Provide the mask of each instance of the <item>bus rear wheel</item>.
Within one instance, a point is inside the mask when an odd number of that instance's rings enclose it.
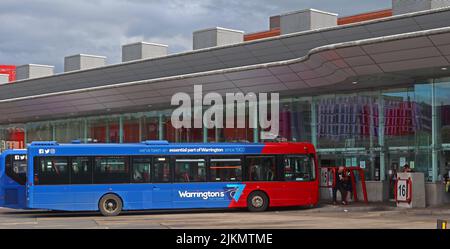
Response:
[[[100,199],[99,204],[99,209],[102,215],[107,216],[115,216],[119,214],[122,210],[123,205],[121,200],[117,195],[113,194],[107,194]]]
[[[247,199],[247,206],[249,211],[254,212],[261,212],[267,210],[267,209],[269,205],[269,200],[267,196],[264,192],[259,191],[255,191],[250,194]]]

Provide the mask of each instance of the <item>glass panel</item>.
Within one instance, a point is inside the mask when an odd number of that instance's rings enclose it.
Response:
[[[223,108],[223,128],[219,128],[208,130],[208,141],[227,142],[254,142],[254,128],[250,128],[249,117],[248,111],[250,110],[246,107],[245,115],[238,115],[236,104],[234,112],[235,114],[233,128],[227,128],[226,125],[227,118],[226,107]],[[237,128],[237,121],[238,117],[245,119],[245,128]]]
[[[276,179],[276,173],[275,158],[273,157],[251,156],[248,156],[246,157],[246,161],[248,176],[248,180],[251,181],[275,181]]]
[[[415,136],[416,134],[415,146],[430,146],[432,143],[432,84],[416,84],[414,87],[414,98],[415,105],[412,117],[416,120],[412,123],[416,123],[415,127]]]
[[[450,144],[450,82],[445,82],[441,83],[435,83],[435,89],[437,116],[439,133],[440,135],[438,137],[443,144]]]
[[[26,125],[27,137],[27,142],[29,143],[33,141],[49,141],[53,140],[52,128],[48,122],[43,122],[41,123],[30,123]]]
[[[431,145],[431,90],[430,85],[417,85],[412,89],[407,89],[385,92],[382,93],[384,103],[385,131],[384,129],[385,139],[385,144],[388,146],[406,146]]]
[[[316,101],[317,119],[317,135],[319,148],[328,148],[345,147],[349,148],[364,147],[368,148],[373,146],[374,137],[377,136],[378,116],[378,107],[377,96],[370,94],[361,93],[359,94],[339,95],[319,96]]]
[[[444,181],[450,181],[450,151],[443,151],[441,154],[440,167],[439,175],[440,177],[438,178]]]
[[[120,143],[119,134],[119,117],[100,117],[98,118],[93,118],[88,120],[88,141],[103,143]]]
[[[55,132],[55,136],[54,140],[58,141],[60,143],[69,143],[73,140],[83,140],[84,127],[84,123],[80,120],[66,120],[62,121],[57,121],[51,124],[54,128]]]
[[[164,135],[164,139],[170,142],[177,142],[177,130],[172,126],[171,119],[170,115],[166,115],[162,117],[163,119]]]
[[[149,116],[145,116],[142,120],[142,132],[143,136],[142,140],[158,140],[159,138],[159,119],[156,115],[156,117]]]
[[[284,176],[286,181],[311,181],[315,179],[315,175],[314,164],[310,157],[304,156],[289,156],[284,158]]]
[[[311,142],[311,98],[305,99],[295,98],[293,99],[284,99],[280,100],[279,121],[279,133],[277,139],[279,141],[306,142]],[[269,142],[272,140],[264,140],[260,138],[262,142]],[[270,131],[270,127],[266,129],[259,129],[261,130]],[[268,107],[268,111],[270,111],[270,107]]]
[[[129,183],[130,179],[128,163],[128,157],[95,157],[94,179],[94,183]]]
[[[240,158],[236,158],[216,157],[210,159],[210,181],[215,182],[242,181],[242,163]]]
[[[64,157],[43,157],[39,158],[35,158],[35,174],[37,173],[37,176],[35,175],[35,185],[46,185],[65,184],[69,184],[69,172],[68,159]]]
[[[206,181],[206,165],[204,159],[192,158],[177,158],[175,162],[175,182],[201,182]]]
[[[420,149],[415,152],[415,161],[411,162],[407,162],[407,163],[411,168],[414,172],[423,172],[425,176],[425,181],[431,182],[433,174],[432,173],[432,158],[431,149]]]
[[[141,133],[141,129],[140,131],[141,126],[140,121],[141,123],[141,115],[137,114],[131,115],[133,114],[123,115],[123,142],[126,143],[137,143],[141,141],[140,135]]]

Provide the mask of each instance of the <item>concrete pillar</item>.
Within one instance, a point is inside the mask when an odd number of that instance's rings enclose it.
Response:
[[[54,124],[53,126],[51,122],[48,122],[48,125],[51,127],[52,131],[52,141],[57,141],[56,138],[56,129]]]
[[[386,153],[385,149],[384,138],[385,120],[384,113],[384,100],[382,95],[380,91],[378,100],[379,101],[378,110],[378,118],[379,116],[378,125],[378,142],[381,149],[380,154],[380,180],[385,182],[386,178],[386,157],[385,153]]]
[[[314,98],[312,98],[311,105],[311,141],[314,146],[317,150],[317,116],[316,99]]]
[[[219,142],[220,139],[219,136],[220,129],[219,128],[215,128],[215,142]]]
[[[24,124],[24,146],[26,149],[27,142],[28,144],[27,137],[27,131],[26,124]]]
[[[123,121],[123,117],[121,114],[119,117],[119,143],[123,143],[124,137],[123,126],[124,128]]]
[[[84,139],[84,143],[87,143],[88,141],[88,122],[87,118],[85,118],[83,119],[84,127],[83,133]]]
[[[208,141],[208,129],[203,123],[203,143],[207,143]]]
[[[437,114],[437,104],[435,88],[435,81],[433,78],[431,85],[432,118],[432,145],[431,143],[432,151],[432,182],[434,183],[438,181],[438,173],[439,175],[438,169],[439,145],[439,124]]]
[[[258,143],[259,141],[259,133],[258,116],[258,107],[257,105],[254,109],[254,113],[255,112],[253,116],[253,120],[252,121],[255,128],[253,128],[253,141],[254,143]],[[250,111],[250,108],[249,109]]]
[[[163,115],[161,114],[159,114],[158,119],[158,134],[159,140],[164,140],[164,136],[163,123]]]
[[[139,122],[139,141],[143,141],[144,140],[143,137],[143,133],[142,131],[143,127],[142,125],[143,119],[146,117],[142,116],[138,118]]]
[[[110,141],[110,136],[109,125],[109,121],[110,120],[106,119],[106,127],[105,131],[106,135],[105,133],[106,137],[105,135],[106,141],[104,142],[109,143]]]

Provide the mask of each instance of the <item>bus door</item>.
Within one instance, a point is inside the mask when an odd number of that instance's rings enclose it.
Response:
[[[1,155],[0,176],[0,206],[17,209],[21,209],[26,207],[26,193],[25,189],[26,175],[27,163],[26,158],[26,154],[15,154],[5,153]]]
[[[173,187],[171,182],[172,180],[170,167],[170,163],[171,157],[165,157],[161,156],[161,157],[155,156],[153,162],[153,173],[152,196],[152,204],[153,208],[158,209],[172,208],[172,189]]]
[[[296,196],[296,199],[302,202],[308,203],[315,199],[317,195],[316,167],[315,162],[313,156],[303,155],[288,155],[284,157],[284,176],[286,183],[293,186],[287,186],[290,191],[297,191],[294,193],[290,193],[291,196]],[[297,186],[299,183],[303,185],[301,187]],[[296,184],[295,186],[292,184]]]

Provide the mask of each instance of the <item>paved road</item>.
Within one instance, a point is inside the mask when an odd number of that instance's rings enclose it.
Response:
[[[315,209],[299,209],[273,210],[262,213],[250,213],[244,210],[225,211],[221,210],[197,211],[175,211],[130,212],[114,217],[104,217],[96,213],[80,213],[33,211],[15,210],[0,208],[0,228],[11,228],[15,229],[26,228],[87,228],[91,229],[126,228],[149,228],[164,229],[179,228],[183,229],[198,228],[325,228],[427,228],[432,229],[436,228],[436,219],[443,219],[450,220],[450,213],[443,209],[437,212],[430,209],[426,209],[415,212],[393,209],[382,210],[375,208],[368,208],[348,207],[346,212],[342,207],[323,206]],[[345,222],[337,216],[345,216]]]

